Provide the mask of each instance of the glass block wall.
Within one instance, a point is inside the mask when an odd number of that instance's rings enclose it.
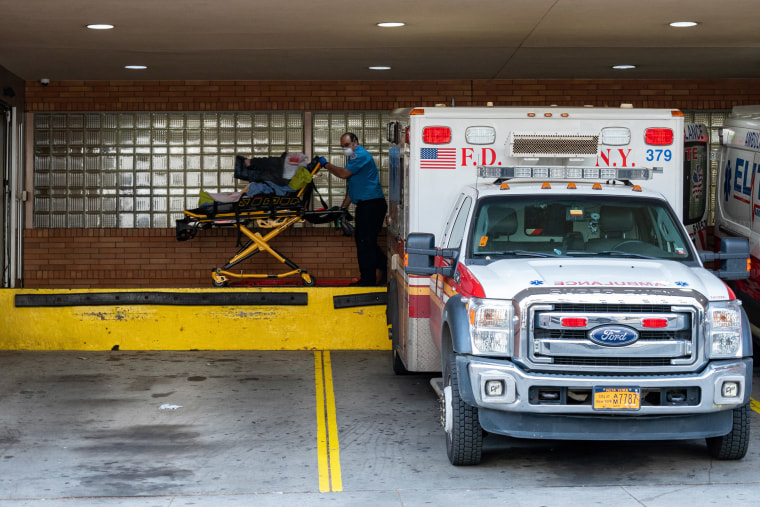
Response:
[[[220,192],[239,190],[246,184],[234,178],[234,159],[236,154],[255,157],[278,156],[284,152],[303,152],[305,144],[304,114],[300,112],[207,112],[147,113],[38,113],[34,115],[34,184],[33,223],[35,228],[162,228],[173,227],[183,210],[197,207],[199,191]],[[327,156],[336,164],[345,165],[338,138],[349,130],[359,135],[361,144],[373,154],[381,173],[381,182],[387,190],[388,176],[388,144],[383,135],[388,114],[375,112],[313,113],[311,126],[313,154]],[[345,181],[325,173],[316,180],[317,188],[329,206],[340,205],[345,194]]]
[[[176,218],[182,218],[181,210],[196,208],[201,188],[210,192],[234,191],[243,184],[234,179],[234,159],[236,154],[259,156],[276,156],[285,151],[303,151],[304,127],[302,113],[78,113],[34,114],[34,228],[172,228]]]

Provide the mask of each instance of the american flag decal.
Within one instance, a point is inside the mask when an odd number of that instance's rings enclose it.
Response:
[[[421,148],[420,163],[421,169],[456,169],[456,148]]]

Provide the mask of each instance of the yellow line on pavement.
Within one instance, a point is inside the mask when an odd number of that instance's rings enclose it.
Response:
[[[759,402],[753,398],[751,398],[750,406],[755,412],[760,413],[760,402]]]
[[[337,428],[334,392],[330,355],[329,351],[315,351],[315,374],[317,429],[319,482],[320,492],[342,491],[342,482],[339,453],[339,444]]]

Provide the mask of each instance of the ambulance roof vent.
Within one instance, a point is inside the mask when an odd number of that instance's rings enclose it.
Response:
[[[549,133],[541,132],[512,132],[508,139],[510,155],[514,157],[561,157],[565,158],[583,156],[594,156],[598,153],[599,141],[599,133],[553,132]]]

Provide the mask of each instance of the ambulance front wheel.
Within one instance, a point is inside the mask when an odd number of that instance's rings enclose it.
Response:
[[[455,354],[451,353],[448,358],[447,368],[444,374],[444,427],[446,435],[446,445],[447,455],[451,463],[456,466],[466,466],[477,465],[481,462],[482,452],[483,431],[479,423],[478,408],[467,404],[460,396],[458,374],[456,364]]]

